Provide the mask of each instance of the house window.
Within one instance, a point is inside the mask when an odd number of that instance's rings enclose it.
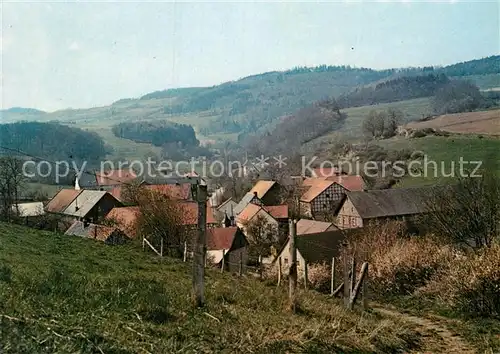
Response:
[[[329,198],[331,196],[329,195],[331,194],[327,193],[325,194],[326,198]]]
[[[284,258],[284,265],[287,265],[288,263],[288,258]]]
[[[325,208],[327,207],[326,204],[322,204],[323,208],[327,209]]]
[[[356,226],[356,218],[354,217],[350,217],[350,225],[352,226]]]
[[[300,261],[297,261],[297,267],[300,267]]]

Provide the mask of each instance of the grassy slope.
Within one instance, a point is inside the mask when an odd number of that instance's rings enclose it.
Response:
[[[190,304],[190,266],[167,258],[160,262],[158,258],[143,252],[135,245],[107,246],[96,241],[53,234],[0,223],[0,351],[7,353],[32,352],[103,352],[107,353],[224,352],[251,352],[268,353],[289,352],[344,353],[395,352],[418,344],[418,335],[406,325],[372,314],[349,313],[339,307],[336,302],[314,293],[299,294],[301,314],[292,315],[286,309],[286,287],[281,288],[254,280],[209,271],[206,278],[207,307],[196,311]]]
[[[450,178],[442,176],[450,173],[454,163],[455,169],[459,168],[460,156],[465,161],[481,161],[485,162],[491,159],[498,159],[498,153],[500,150],[500,139],[496,138],[482,138],[472,135],[453,135],[448,137],[434,136],[427,136],[422,138],[406,139],[402,137],[397,137],[379,141],[378,144],[390,150],[400,150],[405,149],[418,150],[424,152],[427,156],[428,161],[437,161],[437,171],[433,165],[429,164],[427,176],[409,177],[402,181],[402,186],[431,184],[436,183],[446,183]]]

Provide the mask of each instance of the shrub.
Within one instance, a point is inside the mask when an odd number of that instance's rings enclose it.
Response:
[[[308,274],[309,286],[313,289],[322,292],[326,293],[330,291],[331,273],[331,265],[324,263],[320,263],[312,264],[308,266]]]
[[[421,138],[426,136],[428,134],[422,130],[417,130],[413,132],[411,136],[413,138]]]
[[[479,252],[463,258],[457,259],[453,262],[446,272],[437,277],[425,287],[421,290],[423,294],[432,294],[436,295],[453,308],[467,314],[477,316],[483,316],[500,317],[500,245],[496,244],[491,247],[483,249]]]

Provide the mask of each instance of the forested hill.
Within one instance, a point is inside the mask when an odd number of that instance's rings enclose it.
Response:
[[[34,122],[21,122],[9,124],[0,124],[0,146],[12,149],[19,150],[30,155],[50,160],[66,160],[70,159],[92,161],[97,161],[105,157],[110,149],[106,146],[104,142],[97,134],[55,123],[51,122],[46,123]],[[0,153],[5,151],[0,148]]]
[[[198,146],[199,142],[196,137],[193,127],[188,125],[172,123],[163,121],[153,122],[143,121],[145,122],[124,122],[113,126],[112,130],[115,136],[122,138],[129,139],[141,143],[149,143],[156,146],[161,146],[165,144],[180,144],[180,146]]]

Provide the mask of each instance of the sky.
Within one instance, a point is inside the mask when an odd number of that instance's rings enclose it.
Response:
[[[87,2],[13,2],[4,0],[1,4],[1,108],[29,107],[50,111],[68,108],[86,108],[110,104],[118,99],[138,97],[149,92],[176,87],[209,86],[268,71],[289,69],[297,66],[342,65],[383,68],[450,64],[500,53],[499,0],[487,2],[451,0],[438,2],[396,1],[279,2],[137,2],[126,1],[112,2],[101,1]]]

